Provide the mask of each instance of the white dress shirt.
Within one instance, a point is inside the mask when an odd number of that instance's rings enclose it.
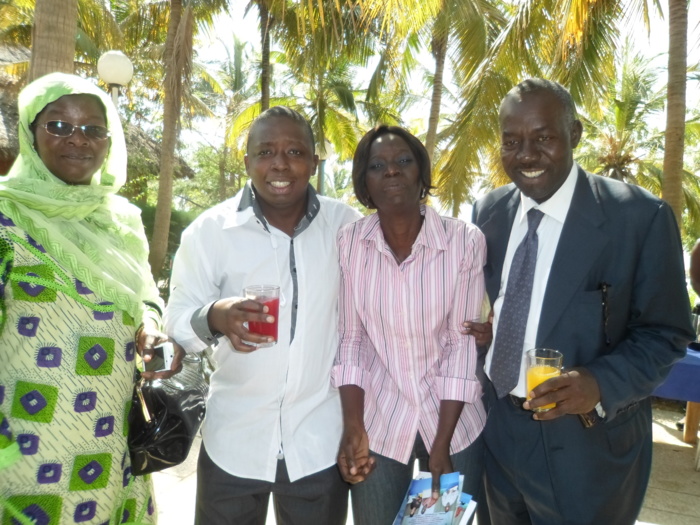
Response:
[[[538,250],[529,312],[524,339],[520,373],[517,386],[511,391],[512,396],[527,397],[525,351],[536,347],[537,332],[549,274],[565,220],[569,210],[577,180],[578,166],[574,163],[570,172],[565,181],[553,196],[540,204],[521,193],[521,199],[511,231],[503,268],[499,293],[493,307],[494,312],[493,333],[497,333],[499,319],[513,257],[518,246],[527,233],[528,227],[527,213],[532,208],[538,208],[544,215],[537,229],[538,241]],[[493,341],[486,357],[485,369],[490,378],[490,368],[493,355]],[[555,349],[564,353],[567,349]]]
[[[335,239],[340,227],[359,218],[359,213],[342,203],[316,195],[310,186],[308,211],[292,237],[266,223],[248,184],[239,194],[205,212],[185,230],[173,267],[170,298],[165,317],[167,333],[189,352],[203,351],[213,342],[216,369],[212,376],[205,420],[202,429],[204,444],[208,454],[220,468],[238,477],[274,482],[278,459],[284,456],[291,482],[335,464],[342,427],[342,417],[338,391],[329,383],[337,342],[337,304],[339,272]],[[237,352],[226,337],[219,335],[218,344],[206,326],[206,313],[215,300],[243,296],[243,287],[252,284],[280,285],[279,331],[277,344],[248,353]]]

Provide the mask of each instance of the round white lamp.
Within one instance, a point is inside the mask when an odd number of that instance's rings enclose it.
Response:
[[[118,105],[119,87],[125,86],[130,82],[133,76],[133,65],[129,58],[120,51],[112,50],[104,53],[99,59],[97,65],[98,74],[103,81],[109,85],[115,107]]]

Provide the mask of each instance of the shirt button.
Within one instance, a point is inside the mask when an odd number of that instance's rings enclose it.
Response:
[[[284,455],[283,452],[279,452],[276,456],[277,461],[278,460],[282,460],[284,459]]]

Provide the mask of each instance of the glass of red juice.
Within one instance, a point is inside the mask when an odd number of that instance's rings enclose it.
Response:
[[[279,301],[280,287],[275,285],[251,285],[244,288],[245,297],[268,307],[268,314],[274,317],[274,322],[270,323],[264,322],[248,322],[248,330],[252,333],[265,336],[272,336],[275,342],[257,344],[258,347],[268,347],[277,343],[278,335]]]

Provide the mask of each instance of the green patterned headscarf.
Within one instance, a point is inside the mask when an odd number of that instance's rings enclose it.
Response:
[[[146,302],[162,305],[147,263],[148,247],[138,209],[116,194],[126,180],[126,148],[123,131],[117,111],[108,95],[88,80],[73,75],[54,73],[37,79],[22,90],[19,96],[19,133],[20,153],[7,177],[0,177],[0,212],[22,227],[53,257],[94,292],[141,322]],[[106,111],[107,126],[111,134],[111,145],[103,165],[93,176],[90,185],[68,185],[52,174],[46,167],[34,148],[34,137],[30,125],[45,107],[63,96],[74,94],[90,94],[99,98]]]

